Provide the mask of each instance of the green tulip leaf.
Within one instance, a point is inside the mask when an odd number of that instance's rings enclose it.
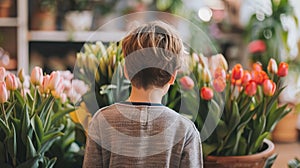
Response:
[[[26,151],[26,159],[28,160],[33,157],[37,155],[37,152],[30,137],[28,136],[27,136]]]
[[[35,167],[34,168],[38,167],[38,163],[41,157],[42,156],[37,155],[39,156],[36,156],[17,166],[17,168],[31,168]]]
[[[203,154],[204,159],[205,158],[216,150],[218,146],[216,145],[218,144],[212,144],[202,143],[202,148],[204,153]]]
[[[10,155],[14,163],[16,163],[17,147],[16,132],[14,125],[12,125],[12,130],[9,135],[7,141],[7,148],[8,152]]]
[[[56,112],[53,116],[52,114],[51,121],[52,123],[50,124],[56,124],[58,121],[60,119],[65,116],[65,115],[70,113],[71,112],[75,111],[77,109],[73,108],[69,108]]]
[[[0,117],[0,127],[5,133],[7,137],[10,133],[10,130],[8,126],[5,122],[6,121],[3,121]]]

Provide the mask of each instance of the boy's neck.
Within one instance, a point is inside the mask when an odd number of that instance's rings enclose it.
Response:
[[[165,93],[164,94],[164,89],[160,88],[153,88],[145,90],[142,88],[140,88],[132,87],[130,97],[129,96],[128,101],[133,102],[142,102],[157,103],[161,103],[163,97]]]

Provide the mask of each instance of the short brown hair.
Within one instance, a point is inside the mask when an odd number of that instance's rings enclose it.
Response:
[[[174,28],[167,24],[163,22],[159,21],[154,21],[138,27],[129,33],[122,41],[122,50],[124,54],[125,58],[125,65],[129,78],[131,81],[132,85],[138,88],[142,88],[147,89],[151,86],[162,87],[170,80],[172,75],[176,70],[180,68],[180,59],[183,52],[183,45],[182,41],[177,33]]]

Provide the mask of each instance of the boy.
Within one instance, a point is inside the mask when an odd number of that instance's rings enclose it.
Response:
[[[131,81],[132,87],[130,95],[127,101],[113,104],[113,105],[100,109],[94,116],[90,124],[88,135],[83,167],[186,167],[194,168],[203,167],[200,135],[192,122],[170,109],[161,104],[162,97],[166,94],[169,88],[174,82],[177,71],[180,66],[180,60],[183,54],[183,43],[173,28],[165,23],[159,21],[155,21],[141,26],[135,29],[124,38],[122,42],[122,48],[125,58],[125,75]]]

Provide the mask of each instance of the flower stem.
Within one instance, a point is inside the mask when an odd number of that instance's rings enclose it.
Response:
[[[37,88],[35,85],[34,92],[34,99],[32,107],[31,115],[33,115],[35,110],[36,103],[37,99],[36,101],[37,97]]]
[[[4,104],[5,103],[1,103],[1,107],[3,112],[4,119],[7,126],[9,127],[7,118],[5,109]]]

